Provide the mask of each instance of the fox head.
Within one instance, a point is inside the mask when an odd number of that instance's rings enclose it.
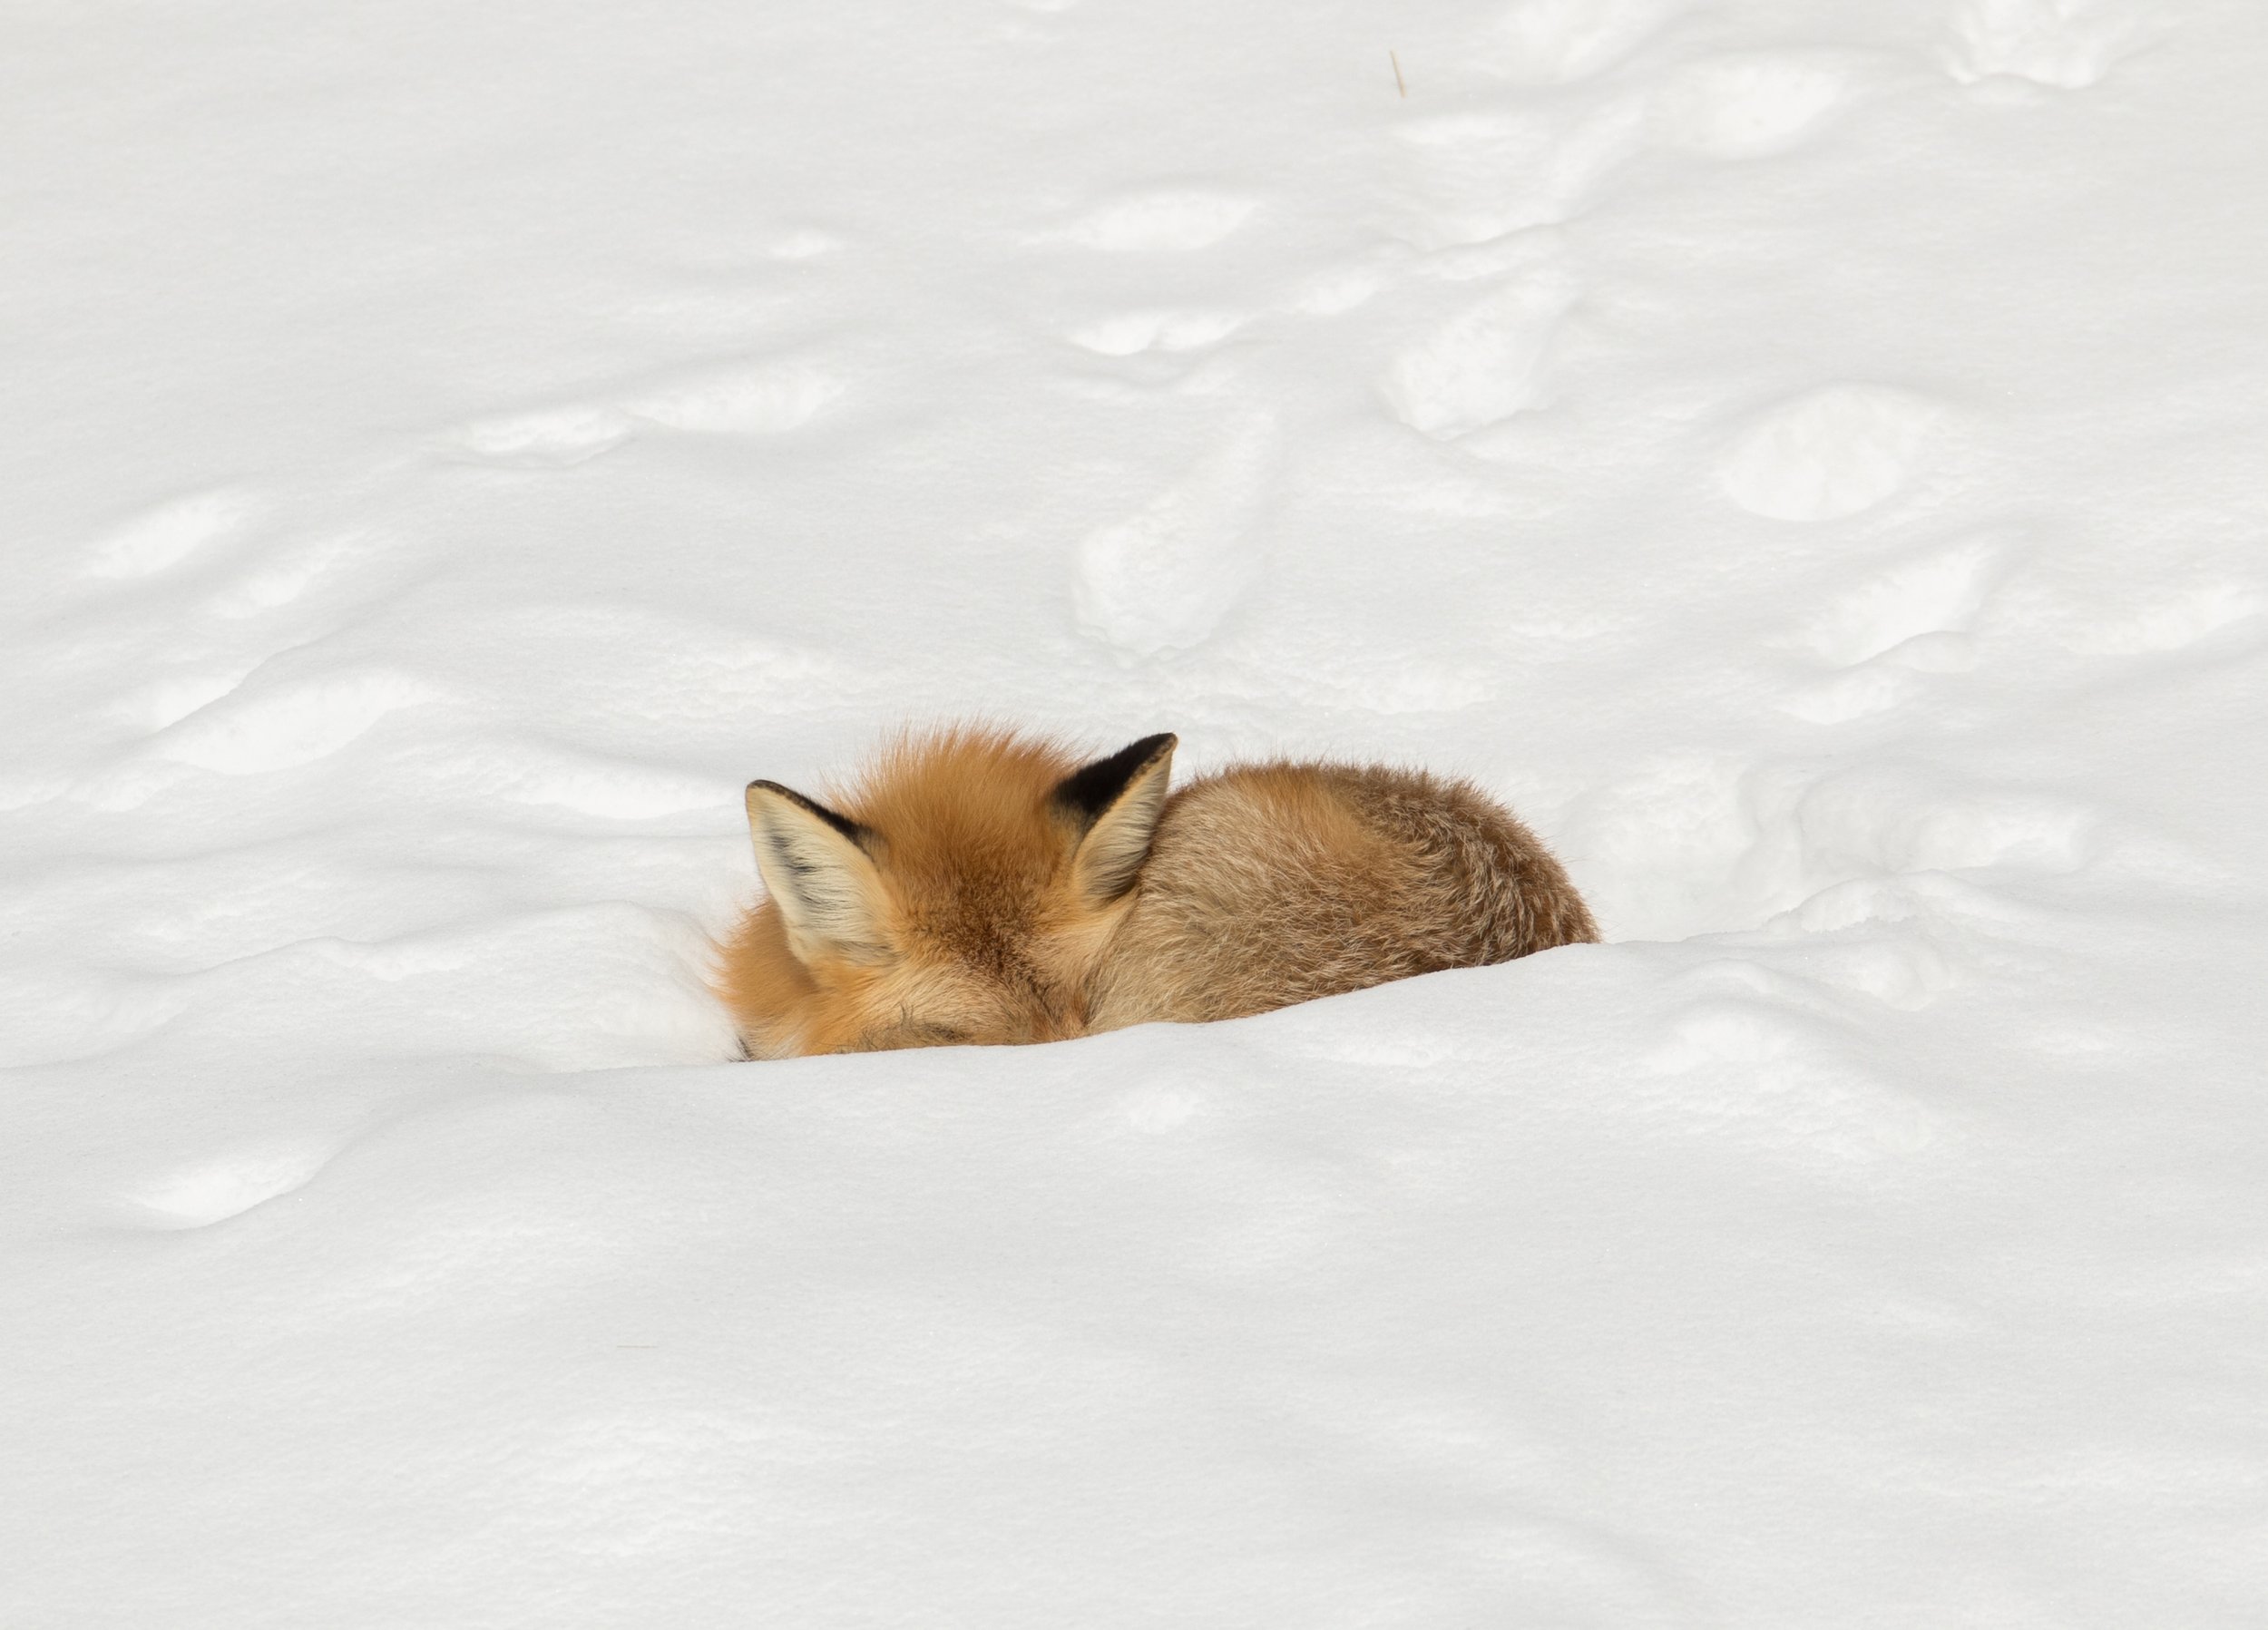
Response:
[[[831,807],[768,780],[750,783],[746,798],[758,866],[768,894],[726,947],[719,986],[751,1056],[772,1057],[938,1045],[1023,1043],[1086,1034],[1085,987],[1129,906],[1166,803],[1175,736],[1154,735],[1083,766],[1056,746],[1000,731],[959,729],[899,740]]]

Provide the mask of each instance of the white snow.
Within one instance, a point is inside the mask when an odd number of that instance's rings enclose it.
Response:
[[[2268,11],[2242,0],[1449,0],[1441,5],[455,5],[17,7],[0,31],[0,434],[8,585],[0,618],[0,1625],[26,1625],[2254,1626],[2268,1622],[2268,1121],[2261,912],[2268,882]],[[817,791],[897,722],[977,714],[1115,746],[1171,728],[1188,773],[1254,753],[1338,753],[1472,775],[1556,843],[1613,941],[1211,1028],[1151,1028],[1052,1047],[734,1064],[702,957],[756,888],[738,794],[757,775]]]

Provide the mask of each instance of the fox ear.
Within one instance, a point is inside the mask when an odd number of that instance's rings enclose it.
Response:
[[[1076,825],[1081,834],[1072,862],[1075,883],[1088,903],[1100,905],[1118,898],[1132,886],[1146,860],[1165,804],[1177,736],[1161,733],[1138,740],[1118,753],[1084,766],[1058,785],[1051,796],[1055,807]]]
[[[879,840],[873,831],[777,783],[758,780],[747,787],[746,800],[758,865],[769,896],[780,911],[793,953],[807,964],[826,956],[865,961],[884,961],[888,955],[881,876],[870,850]]]

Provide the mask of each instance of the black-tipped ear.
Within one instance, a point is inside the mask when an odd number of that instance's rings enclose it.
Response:
[[[1079,827],[1082,835],[1073,857],[1074,878],[1084,897],[1098,905],[1116,899],[1131,887],[1146,859],[1165,804],[1177,737],[1168,733],[1144,737],[1117,753],[1082,767],[1058,785],[1051,796],[1056,808]]]
[[[872,961],[886,958],[885,898],[874,854],[877,837],[867,828],[777,783],[758,780],[748,786],[746,799],[757,861],[768,894],[782,914],[791,949],[806,964],[823,955]]]

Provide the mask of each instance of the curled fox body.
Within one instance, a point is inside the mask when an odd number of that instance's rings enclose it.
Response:
[[[997,730],[963,728],[901,738],[829,806],[768,781],[751,784],[746,800],[766,894],[724,945],[717,985],[750,1057],[1065,1039],[1152,1020],[1198,1021],[1237,1017],[1436,970],[1499,962],[1560,944],[1597,939],[1595,922],[1562,868],[1526,827],[1471,785],[1409,771],[1323,763],[1267,763],[1233,766],[1168,793],[1175,737],[1156,735],[1085,766],[1054,744]]]

